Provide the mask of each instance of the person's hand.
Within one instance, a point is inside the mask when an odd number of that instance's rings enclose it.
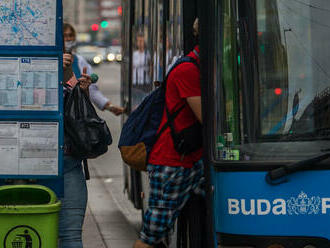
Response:
[[[87,91],[89,87],[92,82],[91,78],[87,73],[87,69],[85,66],[83,69],[83,73],[81,74],[81,78],[78,79],[78,80],[80,83],[80,87],[85,91]]]
[[[68,68],[72,67],[73,62],[73,58],[72,54],[66,53],[64,53],[63,56],[63,66],[64,70],[68,69]]]
[[[105,108],[106,109],[113,113],[113,114],[117,116],[122,114],[123,112],[124,114],[125,109],[122,107],[114,105],[110,103],[108,103]]]

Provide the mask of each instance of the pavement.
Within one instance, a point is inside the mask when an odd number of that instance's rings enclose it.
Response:
[[[88,206],[83,231],[83,236],[84,248],[132,248],[134,241],[138,238],[138,234],[141,224],[141,211],[134,208],[124,191],[123,180],[123,166],[119,151],[117,147],[121,125],[121,118],[115,116],[109,112],[103,112],[99,111],[99,116],[106,120],[113,137],[113,143],[109,148],[108,152],[97,159],[89,160],[89,167],[91,178],[87,183],[88,187]],[[120,66],[117,64],[106,64],[93,69],[99,76],[100,80],[98,84],[103,93],[110,99],[113,104],[120,105]]]

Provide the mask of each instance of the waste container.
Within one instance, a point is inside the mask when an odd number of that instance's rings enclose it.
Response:
[[[46,187],[37,185],[15,185],[11,186],[0,186],[0,247],[7,248],[57,248],[58,231],[58,216],[61,204],[53,191]]]

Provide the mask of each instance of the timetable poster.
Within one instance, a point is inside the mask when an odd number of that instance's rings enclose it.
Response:
[[[58,175],[58,161],[59,145],[58,141],[59,125],[55,122],[0,122],[0,156],[1,158],[0,175]]]
[[[58,69],[59,65],[58,58],[53,58],[41,57],[37,58],[33,57],[32,58],[14,57],[0,57],[0,110],[29,110],[52,111],[58,111],[58,93],[59,87]]]

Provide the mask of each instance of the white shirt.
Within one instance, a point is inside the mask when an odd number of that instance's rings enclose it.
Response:
[[[109,101],[109,99],[103,95],[101,91],[99,89],[97,83],[94,83],[89,86],[89,95],[92,102],[93,104],[94,102],[95,106],[101,110],[104,110],[105,106]],[[83,68],[86,67],[87,69],[87,74],[90,75],[94,72],[93,71],[91,65],[81,56],[77,54],[74,54],[77,56],[78,60],[78,65],[81,73],[83,72]]]
[[[150,66],[150,57],[149,53],[145,52],[141,52],[138,50],[133,52],[133,84],[136,85],[138,84],[141,85],[148,83],[150,83],[149,64]]]

